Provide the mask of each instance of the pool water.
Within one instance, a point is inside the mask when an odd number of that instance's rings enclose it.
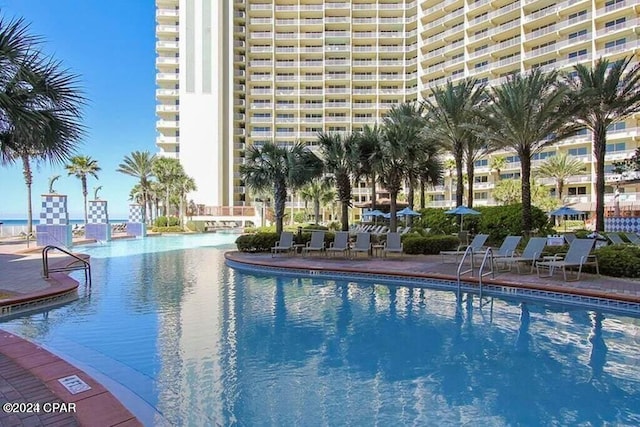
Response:
[[[546,306],[494,298],[481,307],[476,296],[449,292],[359,281],[288,277],[240,272],[225,266],[223,252],[234,247],[235,236],[211,235],[150,238],[82,248],[92,256],[93,287],[77,301],[56,309],[4,322],[1,327],[75,359],[125,386],[158,411],[154,417],[142,418],[146,425],[497,425],[640,425],[640,374],[637,352],[640,342],[640,320],[601,312]]]

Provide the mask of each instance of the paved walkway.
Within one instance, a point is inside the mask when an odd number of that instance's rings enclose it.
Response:
[[[90,376],[39,346],[0,329],[0,405],[7,403],[39,403],[38,412],[8,413],[0,408],[0,425],[4,427],[23,426],[141,426],[140,422],[107,390]],[[0,241],[0,293],[11,295],[11,301],[22,301],[75,289],[79,284],[62,273],[51,274],[51,279],[43,279],[42,273],[41,251],[32,244],[27,248],[26,243]],[[77,394],[71,394],[57,379],[76,375],[92,388]],[[69,404],[65,408],[70,412],[51,411],[52,407],[43,405],[55,402]],[[69,259],[59,254],[52,254],[53,263],[66,263]],[[35,405],[30,408],[35,411]]]

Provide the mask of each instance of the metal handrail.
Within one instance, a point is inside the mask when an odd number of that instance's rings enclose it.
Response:
[[[473,247],[469,245],[465,250],[457,270],[457,275],[458,295],[460,295],[461,287],[461,275],[471,272],[472,277],[473,275],[474,266]],[[470,253],[470,260],[471,268],[465,271],[461,271],[465,260]]]
[[[494,272],[494,264],[493,251],[490,247],[486,249],[479,271],[479,297],[482,302],[482,278],[487,275],[491,274],[491,277],[494,278],[495,277]],[[484,267],[488,258],[490,261],[490,271],[483,273]]]
[[[57,246],[51,245],[46,245],[42,251],[43,272],[44,278],[49,278],[49,274],[53,272],[62,272],[83,269],[85,273],[85,281],[91,287],[91,267],[89,262],[81,257]],[[51,250],[58,250],[75,259],[71,264],[66,266],[66,267],[50,268],[48,255]],[[79,261],[82,265],[72,265]]]

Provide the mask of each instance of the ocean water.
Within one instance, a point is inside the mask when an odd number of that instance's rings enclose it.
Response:
[[[0,218],[0,222],[3,226],[12,227],[19,227],[27,225],[27,219],[4,219]],[[78,224],[83,224],[85,220],[81,219],[72,219],[68,222],[73,225]],[[128,221],[125,219],[112,219],[108,222],[112,223],[122,223]],[[33,224],[35,225],[39,224],[39,219],[33,218]]]

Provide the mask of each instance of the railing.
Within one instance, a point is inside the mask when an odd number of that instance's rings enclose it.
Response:
[[[483,260],[480,267],[478,275],[479,277],[479,294],[480,302],[482,302],[482,278],[485,276],[490,274],[493,279],[495,277],[494,272],[494,263],[493,250],[488,247],[484,255]],[[483,273],[483,271],[487,261],[489,258],[490,266],[490,271]]]
[[[459,265],[457,270],[457,274],[458,296],[460,296],[461,286],[461,275],[471,272],[472,277],[473,275],[474,265],[473,248],[472,246],[468,246],[465,251],[462,257]],[[470,255],[470,269],[463,271],[461,271],[463,267],[466,257]]]
[[[90,263],[86,260],[74,254],[59,247],[51,245],[49,245],[42,249],[43,276],[49,279],[49,274],[55,272],[62,272],[78,270],[84,270],[85,274],[85,282],[91,287],[91,272]],[[57,250],[69,256],[75,260],[64,267],[50,268],[48,255],[51,250]]]

